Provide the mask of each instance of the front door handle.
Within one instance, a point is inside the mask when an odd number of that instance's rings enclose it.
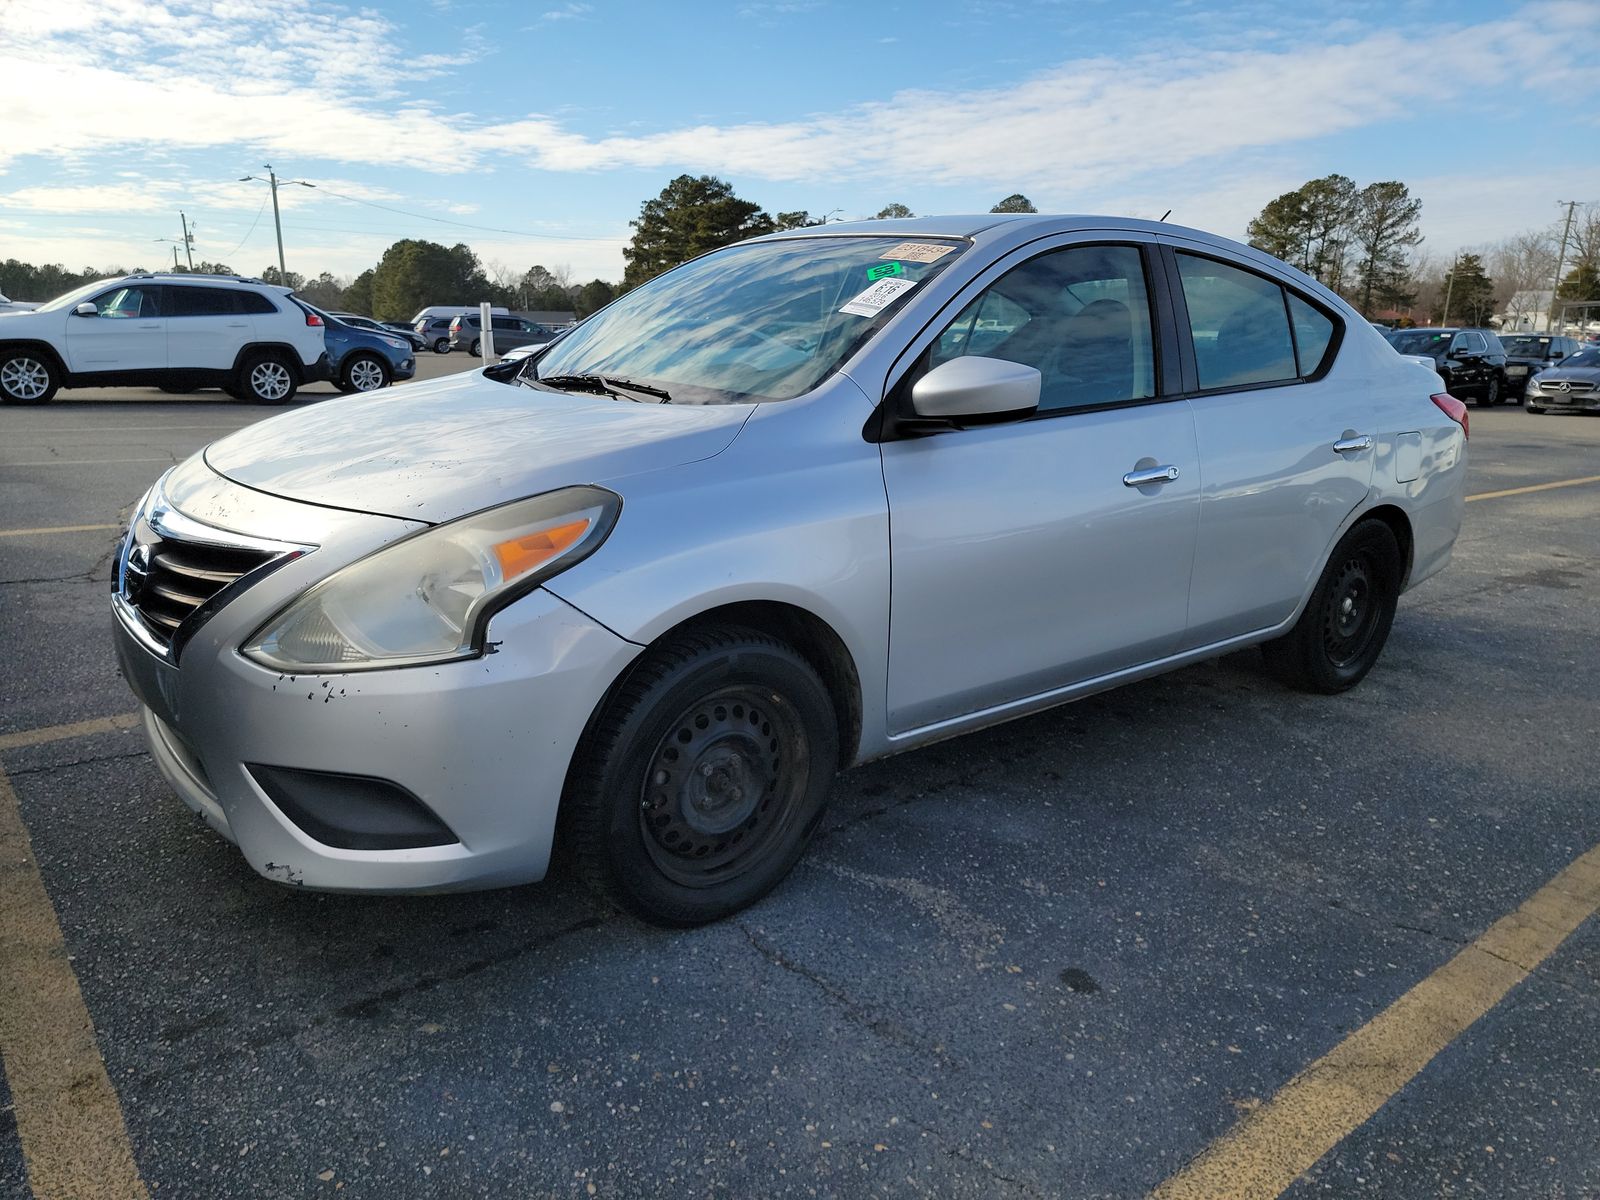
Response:
[[[1351,452],[1365,451],[1371,449],[1373,445],[1373,438],[1369,435],[1361,435],[1341,438],[1332,445],[1334,451],[1341,454]]]
[[[1165,465],[1137,470],[1122,475],[1122,481],[1125,486],[1135,488],[1156,484],[1162,484],[1174,481],[1179,478],[1179,468],[1174,465]]]
[[[153,322],[151,323],[142,323],[136,327],[142,329],[159,329],[161,327],[159,322]]]

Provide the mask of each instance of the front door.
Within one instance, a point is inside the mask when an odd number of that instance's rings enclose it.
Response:
[[[1365,380],[1345,380],[1325,366],[1334,342],[1335,323],[1327,312],[1274,279],[1180,249],[1171,257],[1179,280],[1174,302],[1188,326],[1197,393],[1191,400],[1204,478],[1199,507],[1199,528],[1185,648],[1199,647],[1271,627],[1289,618],[1314,584],[1338,530],[1369,492],[1379,436],[1376,405]]]
[[[69,369],[75,373],[122,372],[164,369],[167,365],[166,322],[160,307],[161,287],[154,285],[117,286],[91,299],[99,311],[95,316],[69,315],[65,341]]]
[[[1028,419],[890,442],[882,446],[891,528],[892,578],[888,713],[891,732],[900,733],[1026,698],[1170,655],[1182,637],[1194,547],[1200,477],[1192,415],[1184,399],[1159,400],[1144,254],[1134,245],[1074,245],[1040,254],[1009,270],[967,303],[917,361],[908,379],[963,353],[1003,358],[1037,367],[1043,379],[1040,413]]]

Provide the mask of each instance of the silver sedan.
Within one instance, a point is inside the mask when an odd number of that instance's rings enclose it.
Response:
[[[215,443],[160,479],[140,504],[119,556],[113,604],[119,652],[157,762],[177,793],[270,879],[351,891],[461,888],[539,880],[560,838],[593,884],[649,919],[679,925],[715,919],[754,901],[785,877],[819,823],[837,770],[1254,644],[1290,685],[1332,694],[1358,683],[1379,659],[1401,593],[1446,566],[1462,517],[1468,415],[1433,372],[1399,357],[1357,313],[1311,279],[1258,251],[1179,226],[1110,218],[983,215],[802,229],[717,250],[639,286],[538,354],[469,374],[289,412]]]

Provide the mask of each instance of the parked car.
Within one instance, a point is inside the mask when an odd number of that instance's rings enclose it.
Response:
[[[1508,393],[1507,355],[1494,331],[1478,328],[1414,328],[1393,331],[1384,336],[1401,355],[1416,355],[1432,359],[1450,394],[1463,398],[1472,398],[1485,407],[1500,403]]]
[[[1577,339],[1560,335],[1525,333],[1503,335],[1500,339],[1507,357],[1505,370],[1508,394],[1520,399],[1524,396],[1528,379],[1579,350],[1580,344]]]
[[[451,317],[428,317],[417,320],[413,330],[424,340],[424,344],[437,354],[449,353],[451,348],[450,341]]]
[[[11,300],[4,293],[0,293],[0,314],[10,312],[31,311],[37,308],[39,304]]]
[[[1530,379],[1527,384],[1525,405],[1529,413],[1543,413],[1552,408],[1562,411],[1600,411],[1600,346],[1586,346]]]
[[[543,346],[555,338],[558,331],[512,316],[491,316],[496,353],[522,346]],[[450,325],[450,350],[463,349],[475,357],[481,354],[481,318],[477,315],[461,315],[452,319]]]
[[[1282,678],[1314,693],[1352,688],[1378,661],[1401,593],[1446,566],[1463,513],[1468,412],[1431,371],[1400,358],[1339,296],[1261,251],[1167,223],[1103,218],[981,216],[802,228],[713,251],[631,290],[541,354],[374,397],[336,399],[224,437],[163,476],[140,502],[116,559],[115,640],[155,761],[175,791],[268,878],[305,887],[363,891],[480,887],[540,879],[560,830],[584,878],[650,920],[681,925],[716,919],[755,901],[787,875],[822,820],[834,771],[1259,643]],[[204,589],[162,586],[189,565],[206,568]]]
[[[415,373],[414,353],[409,342],[396,333],[385,331],[378,332],[352,323],[300,300],[299,304],[308,311],[319,315],[325,323],[325,337],[332,379],[342,392],[364,392],[378,390],[397,380],[402,381],[412,378]]]
[[[426,340],[412,328],[403,324],[387,322],[380,322],[372,318],[344,312],[334,312],[329,314],[347,325],[385,336],[402,338],[415,351],[423,349]]]
[[[48,402],[60,387],[156,386],[173,393],[220,386],[236,398],[266,404],[287,403],[302,383],[331,378],[321,315],[295,304],[289,289],[234,275],[142,273],[89,283],[28,312],[6,314],[0,322],[0,403],[37,404]]]

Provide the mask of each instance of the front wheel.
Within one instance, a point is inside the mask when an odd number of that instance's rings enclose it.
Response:
[[[355,355],[346,363],[341,373],[341,390],[348,392],[371,392],[387,386],[391,380],[387,365],[374,355]]]
[[[298,385],[294,374],[285,360],[278,354],[271,352],[257,355],[246,362],[240,373],[239,387],[247,401],[267,405],[282,405],[293,399]]]
[[[789,874],[822,816],[840,756],[834,704],[816,671],[788,645],[754,630],[720,624],[674,635],[645,653],[583,736],[562,800],[563,830],[586,882],[645,919],[662,925],[689,926],[719,919],[755,902]]]
[[[1300,690],[1330,694],[1353,688],[1372,668],[1382,651],[1394,618],[1404,565],[1395,535],[1384,522],[1372,518],[1357,525],[1337,543],[1301,616],[1289,634],[1262,646],[1268,666],[1287,684]]]
[[[0,352],[0,402],[9,405],[35,405],[48,403],[61,385],[53,364],[44,355],[26,349]]]

